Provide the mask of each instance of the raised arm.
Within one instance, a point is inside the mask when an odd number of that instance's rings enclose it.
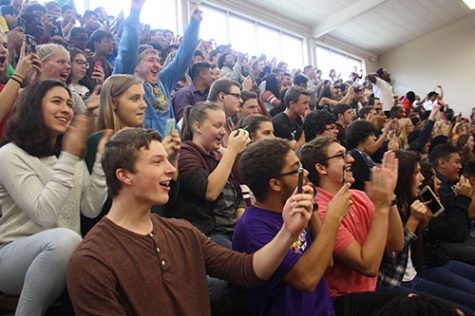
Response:
[[[389,214],[391,210],[391,205],[394,198],[394,190],[397,179],[397,160],[393,153],[386,152],[384,156],[385,161],[392,168],[373,168],[371,181],[367,185],[367,193],[375,205],[375,211],[373,215],[371,227],[364,244],[360,245],[355,239],[338,256],[341,261],[353,269],[364,275],[371,277],[377,276],[384,251],[386,246],[387,240],[389,220]]]
[[[339,225],[348,212],[350,205],[351,192],[349,190],[350,184],[345,184],[333,198],[328,206],[328,210],[318,236],[314,236],[314,241],[311,246],[298,261],[292,269],[284,278],[284,282],[294,287],[308,292],[313,291],[320,281],[324,273],[329,265],[332,258],[333,250]],[[318,213],[314,211],[311,221],[318,221],[319,217]],[[318,229],[313,229],[313,233]]]
[[[140,13],[145,0],[132,0],[132,5],[130,15],[125,20],[123,24],[123,31],[122,36],[119,42],[119,50],[113,74],[134,74],[138,56],[139,35],[140,27]]]
[[[193,55],[198,45],[199,40],[198,36],[200,23],[202,19],[202,12],[196,7],[191,14],[191,20],[185,31],[182,43],[176,53],[176,55],[173,61],[160,72],[160,80],[166,89],[172,91],[176,85],[183,77],[191,63]]]
[[[231,133],[228,139],[228,147],[216,168],[209,174],[206,195],[206,201],[215,201],[222,192],[227,182],[230,175],[237,156],[245,150],[247,145],[250,141],[249,136],[247,131],[240,129]]]

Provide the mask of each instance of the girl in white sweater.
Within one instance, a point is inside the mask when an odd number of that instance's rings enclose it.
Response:
[[[86,141],[93,128],[94,118],[87,114],[76,116],[73,125],[73,114],[71,93],[62,82],[50,80],[45,80],[30,84],[20,96],[6,130],[0,153],[0,291],[10,295],[21,295],[15,315],[42,315],[55,298],[64,290],[66,265],[71,254],[81,240],[79,233],[80,221],[80,213],[93,218],[99,213],[107,195],[107,187],[100,162],[105,143],[110,135],[106,133],[98,146],[96,162],[90,175],[82,158],[86,148]]]

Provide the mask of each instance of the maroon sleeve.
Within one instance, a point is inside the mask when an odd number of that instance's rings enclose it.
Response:
[[[126,315],[128,314],[124,308],[120,303],[119,295],[116,290],[116,282],[113,273],[100,261],[88,255],[81,255],[79,251],[71,257],[69,264],[67,274],[67,282],[68,292],[74,308],[75,315]]]
[[[207,274],[211,276],[226,280],[234,284],[249,288],[260,286],[264,281],[258,278],[253,267],[253,254],[249,254],[241,253],[228,249],[217,244],[212,241],[198,230],[194,229],[197,236],[201,241]]]

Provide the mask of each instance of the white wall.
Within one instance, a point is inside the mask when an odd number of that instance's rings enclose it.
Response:
[[[430,91],[434,90],[435,86],[440,83],[443,87],[445,95],[444,100],[457,112],[461,112],[468,115],[475,104],[475,12],[468,17],[392,50],[379,56],[379,65],[391,71],[395,93],[402,95],[411,89],[422,97]]]

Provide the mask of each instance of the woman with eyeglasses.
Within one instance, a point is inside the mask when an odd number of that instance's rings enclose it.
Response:
[[[88,88],[83,80],[86,74],[86,72],[89,67],[89,63],[88,63],[84,52],[76,48],[70,49],[71,71],[69,78],[68,77],[69,88],[77,93],[84,99],[91,93],[90,89]]]
[[[243,152],[250,141],[248,131],[241,129],[232,131],[229,136],[227,149],[223,149],[221,144],[226,133],[226,118],[223,108],[214,103],[200,102],[194,106],[186,107],[183,118],[182,144],[179,159],[179,175],[180,189],[176,204],[170,208],[171,216],[185,218],[216,242],[231,249],[231,240],[236,222],[246,205],[243,200],[237,173],[233,171],[233,167],[239,154]]]

